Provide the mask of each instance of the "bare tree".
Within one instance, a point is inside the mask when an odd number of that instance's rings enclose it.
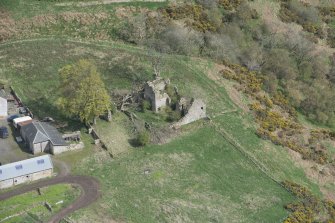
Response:
[[[155,78],[160,77],[161,72],[164,65],[163,54],[155,50],[155,45],[149,45],[148,47],[147,54],[148,57],[150,61],[151,59],[151,64],[153,69],[154,75]]]

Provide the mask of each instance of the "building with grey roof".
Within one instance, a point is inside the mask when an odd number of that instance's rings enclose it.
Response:
[[[35,121],[21,127],[20,131],[22,138],[25,142],[29,150],[34,154],[43,152],[47,152],[53,154],[57,154],[65,151],[68,149],[68,145],[56,128],[44,122],[39,122]]]
[[[0,166],[0,189],[7,188],[16,185],[37,180],[48,177],[52,176],[53,172],[53,166],[52,161],[49,155],[46,155],[33,158],[12,163]]]

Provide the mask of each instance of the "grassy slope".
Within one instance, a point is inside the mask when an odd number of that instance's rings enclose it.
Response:
[[[230,145],[212,128],[208,126],[192,132],[168,144],[161,146],[150,146],[112,161],[106,160],[99,165],[94,159],[90,159],[77,169],[81,169],[85,166],[90,166],[89,174],[99,177],[103,184],[103,199],[90,210],[79,211],[72,217],[84,219],[92,217],[92,213],[100,213],[94,217],[110,216],[130,222],[237,222],[277,222],[286,215],[283,205],[292,199],[289,193],[268,178],[252,165],[237,151]],[[152,172],[147,175],[143,172],[148,169]]]
[[[143,7],[152,9],[166,5],[167,3],[163,2],[159,3],[144,2],[122,3],[117,3],[106,5],[99,5],[87,7],[82,7],[70,6],[64,7],[54,5],[60,2],[67,2],[65,1],[50,1],[28,0],[1,0],[0,5],[0,9],[2,8],[10,12],[14,19],[30,18],[37,15],[46,14],[52,14],[57,13],[68,12],[73,11],[78,12],[97,13],[106,11],[109,12],[113,11],[117,7],[124,6],[128,6]]]
[[[96,221],[106,218],[124,219],[135,222],[176,222],[180,221],[199,222],[279,222],[287,214],[281,206],[293,200],[289,194],[259,171],[238,152],[208,123],[201,123],[202,127],[196,127],[199,123],[186,127],[184,135],[163,146],[150,146],[124,155],[113,161],[103,152],[92,153],[91,146],[92,140],[85,135],[86,149],[80,152],[70,152],[59,157],[71,164],[84,162],[74,172],[93,175],[101,179],[104,198],[91,208],[80,211],[72,216],[83,220],[92,219]],[[58,119],[64,119],[53,105],[57,95],[57,70],[65,64],[71,63],[81,58],[94,59],[103,75],[109,89],[121,89],[130,88],[134,80],[151,78],[150,62],[143,50],[120,44],[101,42],[94,44],[87,44],[56,39],[57,40],[29,41],[21,43],[0,45],[0,79],[10,80],[21,96],[38,116],[52,116]],[[318,187],[306,178],[302,169],[295,167],[286,150],[263,141],[256,137],[252,117],[239,112],[224,115],[212,120],[226,130],[254,157],[267,168],[269,174],[279,180],[290,179],[308,187],[316,194],[320,193]],[[235,108],[223,88],[207,78],[197,62],[184,57],[165,57],[164,75],[171,78],[172,83],[177,85],[182,94],[205,98],[210,115]],[[12,16],[17,20],[38,15],[75,11],[88,13],[113,12],[116,6],[135,5],[131,3],[78,8],[74,7],[56,7],[49,2],[33,0],[2,0],[0,5],[11,12]],[[64,35],[61,24],[45,31],[41,30],[42,34],[56,34]],[[162,3],[138,3],[138,5],[152,8],[159,7]],[[155,116],[146,114],[141,116],[155,121]],[[111,130],[110,138],[116,138],[119,133]],[[143,172],[147,167],[153,172],[144,176]],[[204,62],[208,70],[214,65],[209,62]],[[255,3],[263,3],[264,0],[259,0]],[[111,124],[121,125],[118,121]],[[125,135],[121,142],[125,144]]]
[[[128,120],[128,116],[127,116],[122,113],[117,113],[113,115],[113,122],[107,122],[104,120],[98,120],[96,125],[95,128],[101,139],[107,148],[110,153],[114,156],[119,154],[128,152],[131,146],[130,145],[130,135],[125,126],[129,126],[132,123]],[[113,137],[110,136],[112,135]]]
[[[46,221],[51,215],[44,205],[44,202],[48,202],[52,207],[54,212],[56,212],[67,206],[67,205],[73,201],[78,194],[79,190],[74,189],[71,185],[66,185],[60,184],[41,189],[42,195],[38,195],[36,191],[30,192],[7,200],[0,202],[0,221],[9,216],[10,216],[23,212],[19,216],[11,218],[3,222],[8,223],[13,222],[27,222]],[[60,201],[64,202],[61,204],[55,204]]]
[[[194,130],[168,144],[161,146],[152,146],[131,152],[113,161],[102,152],[85,160],[75,172],[97,176],[102,182],[104,196],[102,200],[90,209],[80,211],[74,216],[86,218],[87,214],[91,219],[108,216],[138,222],[147,222],[164,221],[173,222],[181,218],[186,221],[208,221],[216,216],[218,222],[276,222],[285,217],[286,213],[283,208],[283,204],[288,203],[293,198],[287,192],[260,172],[218,134],[211,124],[205,122],[203,127],[195,127],[198,123],[193,124]],[[144,52],[136,48],[111,44],[100,45],[77,43],[60,40],[45,40],[1,45],[0,50],[5,57],[0,59],[0,79],[9,79],[34,112],[38,114],[55,116],[59,113],[53,108],[53,103],[57,96],[57,70],[62,66],[82,58],[88,58],[96,61],[109,89],[128,89],[135,78],[150,79],[150,62]],[[311,188],[315,193],[319,193],[317,186],[307,180],[301,169],[296,168],[283,148],[270,146],[264,149],[264,142],[257,138],[254,132],[253,123],[250,116],[242,116],[238,113],[231,113],[217,118],[213,121],[223,127],[232,135],[252,154],[268,168],[270,174],[280,180],[290,178]],[[224,88],[211,81],[197,66],[197,62],[183,57],[167,56],[164,72],[184,95],[194,95],[205,99],[208,105],[208,111],[210,115],[234,108]],[[145,168],[150,168],[153,172],[147,176],[142,175]],[[66,160],[70,160],[76,154],[69,154]],[[212,66],[211,62],[205,62],[208,67]]]

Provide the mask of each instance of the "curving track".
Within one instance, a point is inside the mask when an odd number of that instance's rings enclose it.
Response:
[[[35,190],[39,188],[62,183],[78,185],[82,191],[81,195],[70,205],[54,215],[49,221],[51,223],[56,223],[58,222],[69,214],[77,210],[85,207],[96,201],[100,197],[99,186],[99,182],[95,178],[86,176],[77,176],[62,174],[54,178],[49,179],[40,181],[35,183],[26,185],[10,191],[0,194],[0,201],[8,199],[15,196],[23,194],[27,192]]]

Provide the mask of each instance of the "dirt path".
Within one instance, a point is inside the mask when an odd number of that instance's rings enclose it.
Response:
[[[117,3],[121,3],[136,2],[164,2],[167,0],[101,0],[99,1],[80,2],[76,2],[60,3],[54,4],[57,6],[72,6],[83,7],[87,6],[102,5]]]
[[[81,195],[70,205],[54,215],[49,221],[50,223],[54,223],[58,222],[71,213],[87,206],[94,202],[98,199],[100,195],[99,188],[100,188],[99,183],[95,178],[87,176],[76,176],[70,175],[70,169],[68,165],[62,161],[58,160],[53,160],[53,163],[58,167],[59,171],[58,175],[53,178],[44,180],[34,183],[22,186],[12,190],[4,193],[0,193],[0,201],[2,201],[10,198],[16,196],[35,190],[38,188],[49,186],[61,183],[78,185],[81,189]]]
[[[12,197],[26,193],[30,191],[36,190],[38,188],[59,184],[65,183],[66,184],[72,184],[80,186],[82,192],[79,198],[78,198],[69,206],[63,209],[59,212],[54,215],[49,221],[50,223],[54,223],[58,222],[69,214],[77,210],[85,207],[96,201],[100,197],[99,186],[99,182],[95,179],[91,177],[85,176],[75,176],[69,175],[67,176],[62,176],[49,179],[41,181],[18,188],[5,193],[0,194],[0,201],[8,199]]]

